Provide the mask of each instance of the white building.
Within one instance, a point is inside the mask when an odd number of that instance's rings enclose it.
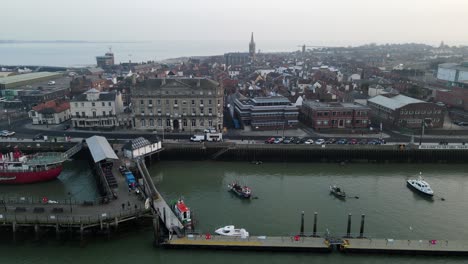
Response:
[[[460,64],[452,63],[444,63],[439,65],[438,68],[437,77],[438,79],[447,81],[452,82],[468,82],[468,62],[464,62]]]
[[[71,100],[70,107],[72,118],[72,123],[74,127],[111,127],[120,126],[122,122],[119,122],[119,115],[123,113],[123,103],[121,94],[114,92],[101,92],[93,88]]]
[[[142,137],[138,137],[138,138],[128,141],[122,148],[123,153],[125,157],[132,159],[139,157],[143,157],[150,154],[155,153],[161,150],[162,150],[162,143],[158,137],[155,137],[150,140],[147,139]]]
[[[69,101],[59,100],[52,100],[33,107],[29,112],[29,116],[32,120],[32,124],[59,124],[71,118],[70,105]]]

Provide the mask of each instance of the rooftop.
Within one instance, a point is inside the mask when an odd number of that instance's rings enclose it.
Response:
[[[70,109],[70,103],[66,101],[51,100],[33,107],[32,109],[37,112],[44,113],[59,113],[64,111],[68,109]]]
[[[425,103],[427,102],[417,99],[413,98],[399,94],[399,95],[390,98],[385,96],[381,95],[376,96],[370,99],[368,99],[368,102],[371,102],[388,108],[394,110],[405,106],[409,104],[418,103]]]
[[[328,109],[337,108],[342,108],[361,109],[368,109],[369,107],[360,104],[354,103],[350,103],[330,102],[322,102],[312,101],[308,100],[310,101],[305,101],[301,104],[308,106],[312,108]]]
[[[456,70],[467,71],[468,73],[468,62],[462,62],[461,64],[453,63],[447,63],[439,64],[440,69],[441,68],[448,69],[452,69]]]

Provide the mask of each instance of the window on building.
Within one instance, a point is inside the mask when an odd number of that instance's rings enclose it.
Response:
[[[186,100],[183,100],[182,103],[184,105],[188,104],[187,103]]]
[[[213,127],[213,121],[210,119],[208,122],[208,126],[211,127]]]
[[[347,119],[349,120],[346,120],[346,124],[351,124],[351,120]]]
[[[95,106],[95,102],[92,102],[92,106],[94,107]]]
[[[108,106],[112,106],[112,102],[108,102]]]
[[[332,116],[336,116],[336,112],[332,112]]]
[[[212,100],[208,100],[208,104],[211,105],[212,104]]]
[[[195,114],[196,112],[195,108],[192,108],[192,114]]]
[[[317,126],[318,125],[321,125],[322,123],[322,121],[316,121]]]
[[[79,117],[80,116],[78,111],[77,113],[76,111],[76,117]]]
[[[187,125],[187,119],[183,119],[183,127],[186,127]]]
[[[329,112],[324,112],[324,116],[328,116],[329,114]]]
[[[209,114],[212,114],[212,108],[207,109],[209,110]]]
[[[328,122],[330,121],[327,120],[323,121],[324,126],[325,125],[328,125],[330,123]]]
[[[105,106],[105,102],[102,102],[102,106],[104,107]]]
[[[196,119],[192,119],[191,121],[191,125],[192,127],[196,126]]]
[[[85,112],[82,112],[82,117],[86,117]]]
[[[161,100],[159,98],[157,101],[158,106],[159,105],[161,104]]]
[[[160,114],[161,114],[161,109],[157,109],[157,113]]]
[[[145,127],[146,125],[146,120],[145,119],[141,119],[140,122],[142,127]]]
[[[85,104],[84,103],[83,101],[81,104],[81,105],[83,108]]]
[[[78,107],[78,103],[73,104],[76,106],[74,107]]]
[[[169,105],[169,101],[170,100],[166,99],[166,105]]]
[[[204,114],[204,108],[202,106],[200,109],[200,113],[203,114]]]
[[[360,124],[361,122],[361,120],[357,120],[356,119],[355,124]]]
[[[364,124],[367,124],[368,123],[367,120],[362,120],[363,125]]]
[[[150,119],[149,122],[149,126],[153,127],[154,125],[154,119]]]
[[[204,100],[200,100],[200,105],[203,105],[204,104]]]
[[[195,100],[191,100],[191,104],[194,105],[195,104]]]
[[[178,104],[178,100],[176,98],[174,101],[175,106],[176,105]]]
[[[202,126],[203,128],[204,124],[204,120],[202,118],[199,122],[201,127]]]
[[[140,100],[140,104],[143,105],[144,105],[144,100]]]
[[[96,117],[97,116],[95,111],[93,111],[93,117]]]
[[[104,111],[102,111],[102,115],[105,116],[106,116],[106,112]]]
[[[171,120],[170,119],[166,119],[166,126],[169,127],[171,126]]]
[[[218,98],[217,103],[219,106],[220,104],[220,100]]]
[[[112,116],[112,110],[109,111],[109,116]]]
[[[157,122],[157,126],[161,127],[162,125],[162,119],[158,119]]]
[[[153,103],[152,99],[149,99],[148,104],[150,105],[154,104]]]
[[[317,112],[317,116],[321,117],[322,116],[322,112]]]

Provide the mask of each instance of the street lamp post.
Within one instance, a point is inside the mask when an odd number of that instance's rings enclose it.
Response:
[[[422,143],[422,137],[423,139],[425,125],[424,124],[424,119],[422,119],[421,122],[421,133],[419,143],[420,147]]]

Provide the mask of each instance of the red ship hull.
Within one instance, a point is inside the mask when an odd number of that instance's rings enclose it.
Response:
[[[62,170],[63,166],[58,166],[48,170],[43,171],[29,172],[10,172],[0,171],[0,184],[21,184],[48,181],[55,179],[59,176]]]

